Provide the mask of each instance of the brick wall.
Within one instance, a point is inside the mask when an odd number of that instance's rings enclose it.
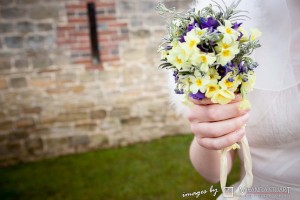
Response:
[[[87,0],[0,0],[0,165],[5,165],[96,149],[130,144],[135,142],[146,141],[166,135],[185,133],[189,131],[185,121],[176,115],[169,106],[168,99],[168,89],[164,87],[166,83],[163,72],[158,70],[159,58],[156,51],[160,38],[165,34],[163,21],[153,10],[156,4],[156,0],[95,0],[97,11],[98,30],[101,64],[97,66],[91,64],[91,58],[86,6]],[[187,8],[187,1],[174,1],[169,0],[166,4],[182,8]]]

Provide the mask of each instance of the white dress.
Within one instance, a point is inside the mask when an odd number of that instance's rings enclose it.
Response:
[[[255,58],[260,65],[257,70],[257,78],[256,89],[249,94],[249,99],[252,104],[251,118],[246,128],[249,145],[253,163],[253,187],[243,199],[259,200],[266,199],[291,199],[296,200],[300,199],[300,0],[242,0],[240,8],[249,11],[250,17],[252,18],[246,26],[259,28],[264,35],[261,39],[262,47],[256,51]],[[199,0],[197,7],[200,8],[208,4],[208,0]],[[243,161],[242,153],[239,151],[240,160]],[[226,4],[232,2],[232,0],[225,0]],[[217,200],[224,199],[221,195]],[[243,168],[241,177],[244,176]],[[221,0],[215,0],[221,4]],[[237,187],[239,183],[233,185]],[[288,190],[289,194],[285,194]]]
[[[274,200],[279,199],[289,199],[296,200],[300,199],[300,85],[280,91],[275,95],[271,92],[260,90],[254,90],[249,97],[252,103],[252,110],[253,114],[246,128],[253,164],[253,184],[252,189],[248,190],[248,194],[240,199],[248,199],[255,200],[270,199]],[[262,108],[260,104],[271,96],[274,97],[268,106]],[[239,151],[240,160],[243,161],[242,153]],[[240,184],[237,183],[232,186],[236,187]],[[220,196],[218,200],[225,199]],[[242,168],[242,177],[244,176]]]

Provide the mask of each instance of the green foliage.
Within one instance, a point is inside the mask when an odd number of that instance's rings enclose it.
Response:
[[[0,200],[62,200],[114,200],[118,199],[127,200],[146,200],[193,199],[196,197],[182,198],[182,193],[209,189],[212,184],[207,182],[197,174],[191,165],[189,160],[188,151],[192,136],[180,136],[164,138],[148,143],[134,145],[124,148],[110,149],[46,160],[41,162],[29,163],[0,169]],[[236,159],[233,171],[228,180],[228,186],[239,179],[239,163]],[[208,200],[217,198],[207,193],[205,196],[198,198]],[[219,184],[214,184],[214,188],[216,188],[220,191]]]

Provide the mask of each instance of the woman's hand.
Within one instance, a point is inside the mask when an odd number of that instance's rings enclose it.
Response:
[[[195,135],[197,143],[201,146],[207,149],[214,150],[218,150],[230,146],[235,143],[241,140],[245,134],[245,130],[244,126],[249,119],[249,110],[240,110],[239,107],[241,98],[238,94],[236,98],[231,103],[224,105],[214,104],[208,99],[198,100],[190,99],[193,104],[188,113],[187,117],[190,123],[191,129]]]

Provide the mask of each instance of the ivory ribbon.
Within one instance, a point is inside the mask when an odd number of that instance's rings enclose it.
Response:
[[[247,193],[247,188],[253,187],[252,186],[253,181],[252,166],[252,160],[249,147],[248,141],[245,135],[241,140],[240,142],[243,154],[244,159],[244,163],[245,175],[243,179],[240,184],[234,192],[234,197],[228,198],[228,199],[233,200],[237,200],[239,199]],[[227,162],[227,152],[228,152],[233,149],[239,148],[239,146],[236,142],[235,144],[229,147],[227,147],[221,150],[220,165],[220,181],[221,187],[223,194],[226,193],[225,190],[227,179],[227,173],[228,169]],[[227,198],[224,197],[224,199],[227,199]]]

